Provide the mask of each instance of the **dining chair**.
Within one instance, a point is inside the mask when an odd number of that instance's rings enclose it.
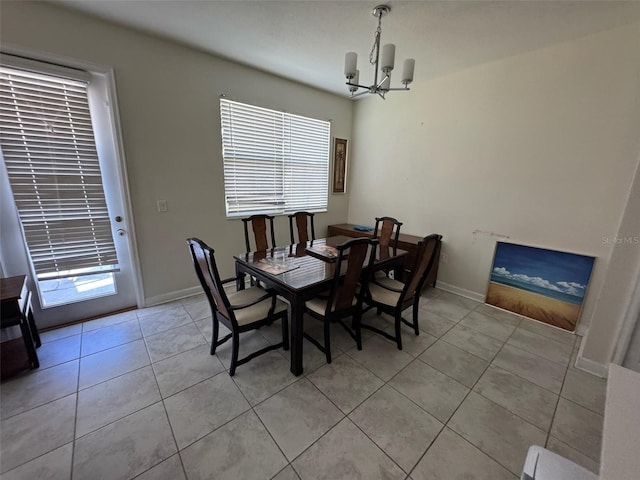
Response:
[[[340,324],[355,341],[358,349],[362,350],[360,321],[363,299],[376,255],[378,239],[362,238],[355,238],[335,247],[337,251],[337,257],[333,267],[333,277],[328,295],[322,295],[305,302],[305,313],[323,322],[324,344],[305,333],[304,337],[325,354],[327,363],[332,363],[330,335],[331,324],[336,323]],[[348,317],[352,317],[351,328],[343,320]]]
[[[232,355],[229,375],[234,376],[237,367],[260,355],[272,350],[282,348],[289,351],[288,317],[287,304],[276,298],[276,295],[257,287],[252,287],[231,293],[226,292],[224,284],[235,281],[235,277],[221,280],[219,275],[214,256],[214,250],[202,241],[196,238],[187,239],[197,276],[206,295],[212,312],[213,331],[210,354],[214,355],[218,346],[232,338]],[[256,351],[239,360],[239,334],[270,324],[280,318],[282,325],[282,342]],[[218,341],[219,326],[220,322],[232,332]]]
[[[255,247],[255,251],[267,250],[276,246],[274,230],[274,216],[262,214],[257,214],[243,219],[245,243],[246,247],[246,251],[248,254],[251,250],[249,235],[249,224],[251,224],[251,228],[254,236]],[[269,244],[267,234],[267,222],[271,244],[269,247]]]
[[[375,217],[376,221],[373,234],[373,238],[378,238],[380,242],[380,248],[392,246],[394,255],[396,254],[398,238],[399,237],[400,229],[403,223],[392,217]],[[392,241],[392,236],[393,238],[393,244]]]
[[[306,211],[300,211],[288,216],[289,218],[290,234],[291,244],[298,243],[305,243],[311,240],[315,240],[314,217],[314,213],[304,212]],[[298,242],[295,241],[294,232],[294,228],[293,224],[295,218],[296,228],[298,236]],[[311,236],[309,239],[308,228],[309,223],[311,228]]]
[[[403,223],[392,217],[383,216],[385,217],[376,217],[375,220],[376,220],[373,234],[373,238],[378,238],[380,242],[380,249],[387,249],[391,246],[393,255],[397,255],[397,246],[400,230]],[[377,278],[388,277],[390,269],[386,269],[375,272],[374,276]]]
[[[378,333],[396,342],[398,350],[402,350],[401,329],[401,322],[413,328],[416,336],[419,335],[418,315],[420,296],[424,283],[435,261],[442,235],[432,234],[423,238],[418,244],[416,265],[406,283],[386,277],[376,277],[370,281],[364,300],[369,306],[365,311],[371,308],[376,308],[379,315],[383,312],[393,316],[395,325],[395,336],[377,328],[363,323],[361,327]],[[402,312],[411,305],[413,306],[413,321],[409,322],[402,317]]]

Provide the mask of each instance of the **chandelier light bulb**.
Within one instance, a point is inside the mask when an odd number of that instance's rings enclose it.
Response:
[[[387,73],[391,72],[394,68],[395,50],[395,44],[387,44],[382,47],[381,64],[381,68],[382,72]]]
[[[405,59],[403,66],[403,70],[401,83],[405,85],[405,86],[412,82],[413,80],[415,64],[415,59]]]
[[[352,79],[356,75],[357,69],[357,54],[354,52],[349,52],[345,54],[345,62],[344,73],[347,79]]]

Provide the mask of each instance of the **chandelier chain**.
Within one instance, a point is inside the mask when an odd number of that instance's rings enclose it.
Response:
[[[379,48],[379,41],[382,30],[381,29],[381,22],[382,16],[381,13],[378,17],[378,26],[374,35],[374,42],[370,53],[369,60],[371,65],[376,65],[376,48],[380,49]]]

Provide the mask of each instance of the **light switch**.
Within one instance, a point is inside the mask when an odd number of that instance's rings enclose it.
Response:
[[[157,200],[157,211],[160,212],[167,212],[167,201],[165,200]]]

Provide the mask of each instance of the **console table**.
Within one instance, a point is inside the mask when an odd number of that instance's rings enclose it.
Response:
[[[396,247],[407,251],[404,264],[404,270],[408,272],[413,270],[416,260],[416,255],[418,242],[423,238],[417,236],[400,233]],[[352,237],[371,237],[373,232],[367,232],[356,230],[353,224],[337,224],[328,226],[327,237],[342,235]],[[441,245],[438,243],[434,266],[428,276],[425,285],[435,286],[436,284]]]
[[[36,350],[41,344],[40,338],[35,323],[32,311],[31,302],[31,292],[28,290],[25,275],[13,276],[15,277],[0,278],[0,285],[1,315],[0,326],[3,328],[19,325],[29,360],[30,368],[39,368],[39,362]]]

